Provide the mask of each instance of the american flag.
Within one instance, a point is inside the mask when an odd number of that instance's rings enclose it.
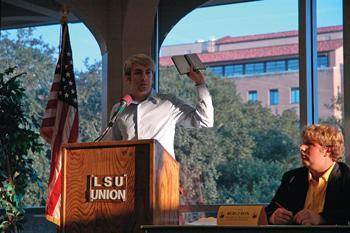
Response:
[[[67,23],[62,23],[60,53],[48,101],[40,131],[41,135],[51,146],[51,167],[47,193],[46,208],[46,218],[50,221],[58,225],[60,224],[61,194],[61,145],[68,142],[76,142],[78,138],[79,125],[78,116],[78,108],[76,87],[74,74],[73,71],[73,65],[72,54]]]

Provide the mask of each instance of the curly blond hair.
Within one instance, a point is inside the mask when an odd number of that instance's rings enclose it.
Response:
[[[318,143],[322,146],[329,148],[331,151],[331,157],[333,161],[338,161],[342,159],[343,153],[344,142],[343,135],[341,131],[338,127],[328,124],[315,124],[308,126],[303,129],[301,137],[303,141],[303,143],[308,142],[314,142]]]

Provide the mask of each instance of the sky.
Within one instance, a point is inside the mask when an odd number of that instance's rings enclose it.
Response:
[[[200,40],[204,40],[218,39],[225,36],[240,36],[294,30],[298,30],[298,0],[263,0],[244,3],[225,5],[212,7],[198,8],[187,15],[176,24],[168,34],[162,45],[163,46],[176,44],[191,43]],[[101,54],[99,46],[93,36],[83,23],[81,23],[69,24],[70,37],[73,53],[74,70],[86,71],[83,61],[88,57],[91,63],[101,60]],[[338,25],[342,25],[342,0],[317,0],[317,26],[320,27]],[[41,35],[44,41],[58,49],[60,30],[60,25],[53,25],[51,26],[37,27],[35,33],[36,37]],[[9,30],[13,35],[16,30]]]

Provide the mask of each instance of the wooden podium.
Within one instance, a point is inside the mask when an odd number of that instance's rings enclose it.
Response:
[[[62,211],[60,231],[70,233],[82,232],[87,233],[136,233],[141,232],[140,225],[149,225],[178,224],[179,192],[179,165],[162,147],[156,140],[139,140],[137,141],[117,141],[67,144],[63,145],[62,174]]]

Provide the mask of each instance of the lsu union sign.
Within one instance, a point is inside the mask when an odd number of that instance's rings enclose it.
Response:
[[[105,201],[126,202],[127,186],[127,174],[121,175],[102,175],[104,176],[89,175],[87,178],[87,185],[88,189],[86,194],[88,202]]]

